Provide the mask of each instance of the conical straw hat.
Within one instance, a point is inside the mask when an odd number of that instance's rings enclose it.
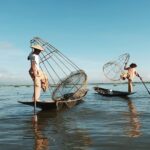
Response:
[[[41,46],[37,44],[38,45],[32,45],[31,48],[36,49],[42,51],[44,50],[42,46],[41,48]]]

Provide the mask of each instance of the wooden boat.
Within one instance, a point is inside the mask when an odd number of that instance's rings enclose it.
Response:
[[[47,109],[58,109],[62,106],[72,107],[77,104],[81,102],[83,98],[86,94],[87,93],[86,89],[87,81],[87,74],[75,64],[67,57],[61,52],[53,46],[46,41],[45,41],[38,37],[34,37],[30,42],[31,47],[36,49],[36,45],[38,44],[38,46],[42,47],[43,51],[42,50],[39,54],[39,64],[41,72],[42,79],[41,87],[43,91],[44,92],[49,89],[49,97],[51,101],[44,101],[36,102],[36,107],[38,107],[44,110]],[[18,102],[26,105],[35,106],[33,101],[20,101]],[[29,59],[32,54],[33,54],[32,51],[29,55]]]
[[[56,103],[55,101],[37,101],[36,103],[36,107],[41,108],[43,110],[52,109],[56,109],[57,108]],[[31,106],[35,107],[34,106],[34,101],[18,101],[19,103]]]
[[[71,103],[72,101],[73,105],[76,105],[82,102],[84,100],[82,99],[77,99],[75,100],[61,101],[56,102],[58,101],[37,101],[36,103],[36,107],[37,107],[43,110],[49,110],[56,109],[60,109],[60,107],[62,108],[66,108],[64,107],[68,108],[69,107],[69,103],[68,105],[69,101]],[[31,106],[35,107],[34,106],[34,102],[32,101],[18,101],[19,103]]]
[[[94,87],[94,90],[99,94],[103,96],[113,97],[114,96],[125,97],[133,94],[136,92],[129,93],[131,92],[117,91],[109,89],[102,88],[98,87]]]
[[[47,110],[58,109],[66,108],[70,108],[74,106],[79,104],[79,103],[83,102],[83,99],[86,94],[87,94],[88,90],[86,90],[84,94],[81,96],[83,97],[75,98],[70,99],[70,94],[72,93],[66,94],[64,95],[64,99],[56,101],[52,100],[48,101],[37,101],[36,103],[36,107],[37,107],[43,110]],[[19,103],[31,106],[35,107],[34,106],[34,101],[18,101]],[[69,100],[67,97],[69,94]]]

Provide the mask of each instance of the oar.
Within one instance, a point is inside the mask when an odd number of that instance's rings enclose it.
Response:
[[[35,79],[34,82],[34,115],[33,119],[35,119],[32,121],[37,122],[37,118],[36,109],[36,105],[35,92]]]
[[[149,94],[150,94],[150,92],[144,82],[141,76],[139,74],[138,76],[146,89]]]

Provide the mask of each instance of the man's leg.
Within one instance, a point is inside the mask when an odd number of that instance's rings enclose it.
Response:
[[[133,91],[132,80],[129,79],[128,82],[128,92],[132,93],[131,92]]]
[[[41,84],[40,77],[36,77],[34,81],[34,96],[33,94],[34,100],[38,101],[39,100],[40,100]]]

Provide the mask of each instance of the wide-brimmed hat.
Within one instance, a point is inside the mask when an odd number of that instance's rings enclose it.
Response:
[[[32,45],[31,48],[36,49],[42,51],[45,49],[41,46],[37,44],[38,45]]]

